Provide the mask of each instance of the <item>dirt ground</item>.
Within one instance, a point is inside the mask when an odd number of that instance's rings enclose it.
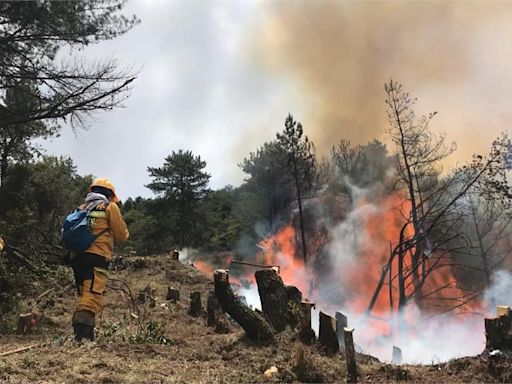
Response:
[[[306,368],[301,374],[293,370],[293,356],[298,344],[293,332],[287,331],[279,335],[273,344],[262,345],[248,340],[239,326],[233,323],[228,334],[218,334],[206,324],[206,316],[195,318],[188,314],[190,292],[200,291],[205,306],[208,293],[213,287],[212,280],[191,266],[172,260],[166,256],[152,257],[125,257],[114,263],[106,308],[98,324],[97,340],[92,343],[76,344],[72,339],[70,321],[76,298],[70,274],[62,283],[63,289],[56,289],[35,300],[25,299],[41,317],[32,333],[23,336],[3,335],[0,339],[0,353],[35,344],[31,350],[0,357],[0,382],[65,383],[71,382],[126,383],[201,383],[294,382],[346,382],[345,360],[343,355],[327,356],[318,345],[305,347]],[[368,356],[358,355],[358,381],[371,383],[394,382],[455,383],[512,382],[512,362],[499,355],[462,358],[447,363],[425,366],[394,366],[382,363]],[[169,302],[165,299],[169,285],[180,290],[180,302]],[[278,371],[269,379],[263,373],[273,365]],[[134,299],[138,300],[135,306],[125,293],[127,289],[123,282],[127,283]],[[145,287],[147,294],[138,297]]]

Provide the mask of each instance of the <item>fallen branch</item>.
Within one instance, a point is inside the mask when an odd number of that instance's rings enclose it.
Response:
[[[229,263],[231,264],[235,264],[244,265],[261,268],[281,268],[277,265],[267,265],[254,263],[242,261],[234,260],[233,260]],[[277,272],[279,273],[279,269]]]
[[[0,357],[5,357],[10,355],[19,353],[27,351],[34,348],[43,346],[45,344],[43,343],[39,343],[41,344],[36,344],[24,347],[19,348],[14,350],[9,351],[0,353]]]
[[[50,293],[56,289],[53,287],[40,294],[37,298],[36,297],[35,303],[37,303],[43,298]]]

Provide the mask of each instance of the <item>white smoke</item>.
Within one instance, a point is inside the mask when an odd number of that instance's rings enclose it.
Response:
[[[334,317],[336,311],[348,316],[348,326],[355,328],[354,339],[358,350],[376,357],[385,362],[391,362],[393,346],[399,347],[402,351],[402,363],[419,364],[428,364],[437,363],[464,356],[481,354],[485,347],[484,313],[458,313],[454,311],[438,314],[424,312],[411,300],[400,313],[387,314],[380,317],[369,316],[364,312],[369,303],[368,290],[363,290],[363,285],[370,283],[364,280],[357,284],[349,283],[353,271],[361,268],[361,252],[382,250],[382,239],[373,239],[364,226],[368,218],[390,207],[386,206],[381,207],[365,198],[367,194],[366,190],[351,188],[353,205],[343,221],[330,228],[329,243],[325,246],[330,263],[318,277],[316,284],[316,297],[308,297],[317,304],[312,313],[312,328],[318,336],[320,310]],[[495,305],[512,305],[512,273],[505,271],[498,271],[493,277],[491,287],[483,294],[488,312],[494,311]],[[248,304],[256,308],[261,308],[256,284],[247,289],[242,288],[239,293],[246,297]],[[302,267],[294,270],[294,274],[301,279],[311,276],[311,272]],[[290,258],[285,258],[279,263],[283,263]],[[285,284],[294,283],[284,280]],[[390,323],[392,331],[388,332]]]
[[[492,275],[490,288],[489,286],[484,293],[484,301],[486,308],[487,314],[494,314],[496,306],[503,305],[508,306],[512,306],[512,273],[509,271],[499,270]]]
[[[347,283],[354,270],[358,270],[362,251],[374,250],[382,252],[382,242],[372,238],[364,226],[367,219],[382,209],[389,209],[389,207],[382,208],[371,202],[376,199],[365,199],[370,191],[351,187],[350,191],[354,204],[346,219],[332,228],[327,248],[332,268],[324,273],[318,283],[318,295],[316,299],[318,309],[334,317],[336,310],[348,316],[349,326],[355,328],[354,339],[362,351],[378,358],[382,361],[391,361],[393,345],[402,349],[402,363],[414,363],[427,364],[446,361],[454,358],[481,353],[485,346],[485,339],[483,315],[456,314],[453,312],[437,315],[423,313],[413,302],[408,303],[401,313],[394,313],[392,332],[385,336],[383,330],[388,328],[391,320],[389,314],[384,318],[368,317],[360,303],[355,305],[356,300],[363,298],[363,304],[369,305],[368,292],[361,292],[360,285]],[[508,274],[506,279],[500,276],[500,283],[492,292],[499,296],[512,289],[512,275]],[[370,284],[362,280],[361,285]],[[314,323],[319,323],[317,318]]]

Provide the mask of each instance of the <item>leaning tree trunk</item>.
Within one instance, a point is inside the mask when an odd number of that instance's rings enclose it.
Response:
[[[244,330],[249,338],[253,340],[264,341],[274,340],[274,331],[271,325],[259,314],[252,310],[241,302],[234,294],[229,282],[229,275],[227,270],[218,269],[214,273],[214,284],[215,294],[219,303],[224,311],[228,313]]]
[[[288,323],[288,299],[287,290],[281,278],[275,269],[269,268],[257,271],[255,274],[263,312],[270,323],[277,332],[283,331]]]

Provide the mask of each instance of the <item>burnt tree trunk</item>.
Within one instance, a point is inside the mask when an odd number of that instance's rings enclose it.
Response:
[[[220,269],[214,272],[214,281],[215,295],[224,312],[228,313],[244,330],[249,338],[253,340],[264,341],[274,340],[274,331],[271,325],[266,321],[264,317],[255,312],[245,305],[235,296],[229,283],[229,275],[227,270]]]
[[[344,328],[348,326],[348,321],[347,316],[340,312],[336,312],[335,314],[336,324],[336,329],[338,340],[338,342],[340,349],[344,350],[345,346],[344,337]]]
[[[319,318],[319,338],[320,344],[324,347],[329,354],[336,354],[339,350],[338,340],[336,332],[336,319],[320,311]]]
[[[307,345],[313,344],[316,338],[315,334],[311,327],[311,308],[316,304],[302,300],[301,305],[302,316],[301,321],[301,327],[299,333],[299,338],[301,342]]]
[[[31,332],[37,321],[37,315],[33,313],[24,313],[26,314],[21,314],[18,316],[17,329],[17,334],[22,335],[24,335]]]
[[[179,290],[174,288],[168,287],[167,295],[166,296],[166,300],[176,302],[180,300],[180,292]]]
[[[287,291],[281,278],[277,272],[271,268],[260,270],[255,273],[262,309],[263,312],[270,323],[277,332],[283,331],[288,323],[288,300]]]
[[[393,346],[392,355],[392,364],[401,364],[402,362],[402,351],[399,347]]]
[[[292,329],[296,329],[301,323],[303,312],[301,307],[302,297],[302,293],[297,287],[293,286],[285,286],[287,294],[288,304],[288,323]]]
[[[357,383],[357,365],[354,345],[353,338],[353,333],[354,329],[348,328],[344,328],[345,348],[346,363],[347,373],[347,383]]]
[[[196,291],[190,294],[190,303],[189,314],[194,317],[199,317],[202,311],[201,296],[200,292]]]
[[[489,318],[485,318],[486,346],[486,350],[490,351],[495,350],[512,351],[512,313],[509,308],[508,311],[503,311],[498,313],[498,317],[493,319]]]
[[[288,301],[291,301],[296,303],[300,305],[300,304],[302,300],[302,293],[298,288],[294,286],[290,286],[286,285],[285,287]]]

